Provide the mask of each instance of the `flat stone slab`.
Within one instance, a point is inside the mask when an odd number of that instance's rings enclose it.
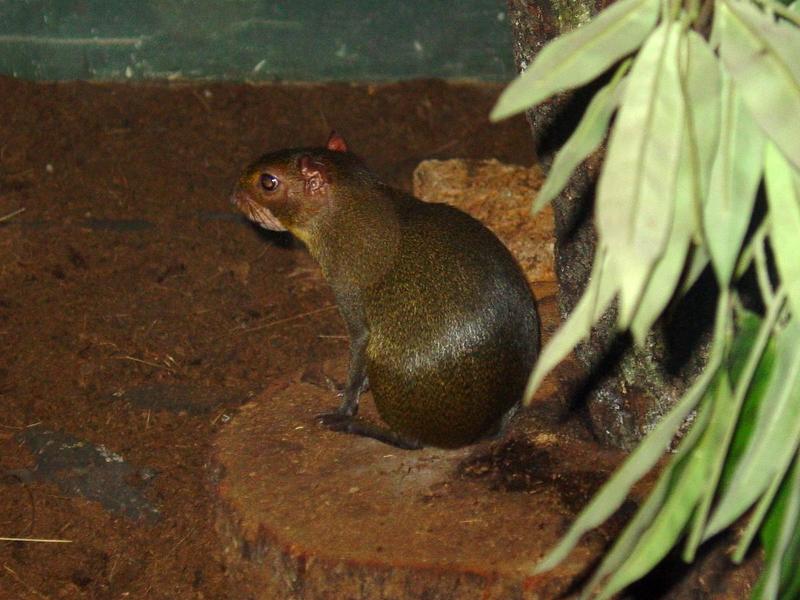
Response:
[[[458,450],[402,451],[369,439],[329,431],[316,424],[315,416],[339,403],[326,381],[343,381],[346,371],[346,359],[313,366],[290,381],[272,387],[241,410],[217,438],[213,452],[220,475],[218,525],[238,598],[394,598],[551,598],[567,592],[600,554],[619,525],[618,519],[588,536],[561,567],[549,573],[533,575],[533,569],[621,458],[621,454],[595,445],[577,422],[565,422],[565,395],[560,393],[574,368],[568,364],[554,373],[531,408],[517,417],[507,437]],[[536,289],[543,318],[552,327],[557,313],[552,283]],[[378,421],[369,392],[362,397],[361,415]],[[629,515],[635,504],[631,501],[620,512]]]
[[[21,482],[42,481],[55,483],[65,495],[85,498],[99,502],[105,509],[133,520],[154,524],[162,518],[160,508],[149,500],[145,492],[157,473],[149,467],[137,468],[120,455],[101,445],[96,445],[65,432],[48,430],[40,427],[28,427],[17,438],[26,445],[35,457],[36,463],[34,468],[20,470],[10,474]]]

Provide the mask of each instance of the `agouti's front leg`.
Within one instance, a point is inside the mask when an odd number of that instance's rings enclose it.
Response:
[[[351,334],[350,351],[350,361],[347,382],[343,390],[337,394],[343,398],[337,410],[318,415],[319,422],[333,430],[341,431],[346,429],[349,422],[353,420],[358,411],[360,395],[367,386],[366,359],[366,348],[368,337],[367,329],[363,328],[356,337]]]
[[[357,414],[360,394],[368,388],[368,381],[366,369],[366,349],[368,338],[368,331],[364,328],[357,337],[351,337],[349,370],[346,384],[341,393],[342,401],[335,414],[351,417]]]
[[[336,411],[319,415],[320,421],[329,426],[345,417],[353,417],[357,414],[360,394],[368,387],[366,364],[366,350],[369,337],[369,330],[367,326],[362,307],[363,303],[358,297],[351,294],[337,289],[336,294],[338,307],[347,327],[350,341],[349,352],[349,367],[347,381],[343,390],[338,393],[342,398],[341,404]]]

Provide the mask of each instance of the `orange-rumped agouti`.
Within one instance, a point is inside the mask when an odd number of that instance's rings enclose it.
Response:
[[[336,411],[319,416],[330,429],[369,436],[403,448],[464,446],[500,431],[519,402],[538,351],[539,328],[534,298],[517,262],[495,235],[478,221],[458,209],[439,203],[428,203],[381,183],[348,148],[343,138],[334,132],[325,147],[290,149],[267,154],[243,170],[231,201],[254,222],[269,230],[288,231],[305,243],[331,286],[350,337],[350,367],[341,405]],[[377,409],[388,430],[356,419],[359,397],[369,384]]]

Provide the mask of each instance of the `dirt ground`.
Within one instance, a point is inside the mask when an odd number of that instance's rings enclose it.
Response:
[[[244,403],[298,371],[345,354],[348,341],[330,292],[309,255],[288,236],[263,232],[244,220],[227,201],[240,168],[259,154],[282,147],[322,144],[334,127],[387,182],[410,190],[414,167],[426,158],[491,158],[526,166],[534,161],[527,124],[521,117],[493,126],[485,119],[500,90],[499,86],[421,81],[386,85],[40,84],[0,77],[0,539],[0,599],[234,599],[214,523],[218,465],[211,465],[212,442]],[[725,585],[728,562],[724,540],[692,575],[675,561],[631,590],[634,598],[740,598],[752,583],[758,564]],[[518,453],[512,445],[497,444],[481,477],[500,488],[534,485],[513,468]],[[568,425],[586,440],[589,436],[578,417]],[[591,494],[589,488],[574,497],[576,512]]]
[[[226,575],[215,533],[208,458],[211,439],[241,405],[278,378],[310,362],[345,352],[347,341],[330,293],[309,257],[289,238],[261,233],[235,213],[226,200],[240,166],[268,149],[323,143],[332,127],[344,134],[352,148],[391,183],[409,189],[413,169],[423,158],[491,158],[527,165],[533,161],[527,124],[520,118],[492,126],[485,119],[500,88],[489,85],[456,85],[430,81],[385,85],[150,85],[38,84],[0,78],[0,244],[0,537],[71,540],[67,543],[0,542],[0,598],[226,598]]]

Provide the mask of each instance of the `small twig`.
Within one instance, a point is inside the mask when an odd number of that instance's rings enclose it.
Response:
[[[4,570],[8,572],[17,582],[25,588],[31,593],[45,600],[50,600],[49,597],[39,592],[30,585],[22,580],[17,573],[6,564],[3,565]]]
[[[4,537],[3,537],[0,537],[0,541],[11,542],[20,542],[43,543],[72,543],[74,540],[62,539],[53,539],[31,538]]]
[[[119,559],[119,555],[115,555],[114,562],[113,562],[109,571],[108,578],[109,583],[112,581],[116,570]]]
[[[112,129],[108,129],[103,131],[103,135],[111,136],[118,135],[125,135],[131,132],[131,128],[114,128]]]
[[[12,173],[8,173],[3,176],[8,181],[15,181],[20,180],[27,179],[29,175],[35,173],[35,169],[31,168]]]
[[[63,525],[57,532],[59,534],[63,533],[64,531],[72,525],[72,521],[69,521]]]
[[[36,505],[36,501],[32,487],[29,485],[25,485],[24,488],[27,492],[30,506],[30,518],[29,523],[27,528],[22,535],[27,535],[35,530],[37,514]]]
[[[38,44],[56,46],[97,46],[101,47],[112,46],[132,46],[139,47],[144,42],[148,40],[152,36],[126,37],[109,37],[105,38],[95,37],[72,37],[64,38],[51,36],[12,35],[0,35],[0,42],[5,43]]]
[[[141,359],[127,355],[122,356],[115,356],[111,358],[122,360],[128,360],[136,362],[150,366],[164,369],[173,372],[176,370],[164,365]]]
[[[324,111],[321,106],[317,105],[317,110],[321,118],[322,123],[323,127],[324,135],[328,135],[333,129],[330,124]]]
[[[2,222],[12,218],[17,215],[27,210],[23,207],[1,217],[0,218],[0,222]]]
[[[172,548],[168,553],[168,554],[172,554],[187,538],[195,532],[196,528],[191,528],[190,531],[185,534],[181,539],[176,542]]]
[[[253,327],[239,330],[235,329],[232,330],[228,333],[247,333],[265,329],[277,325],[293,321],[302,319],[306,317],[326,311],[337,308],[336,305],[329,305],[324,307],[289,317],[275,320]]]
[[[206,100],[197,90],[193,90],[192,93],[198,100],[207,112],[212,112],[211,106],[209,104]]]

